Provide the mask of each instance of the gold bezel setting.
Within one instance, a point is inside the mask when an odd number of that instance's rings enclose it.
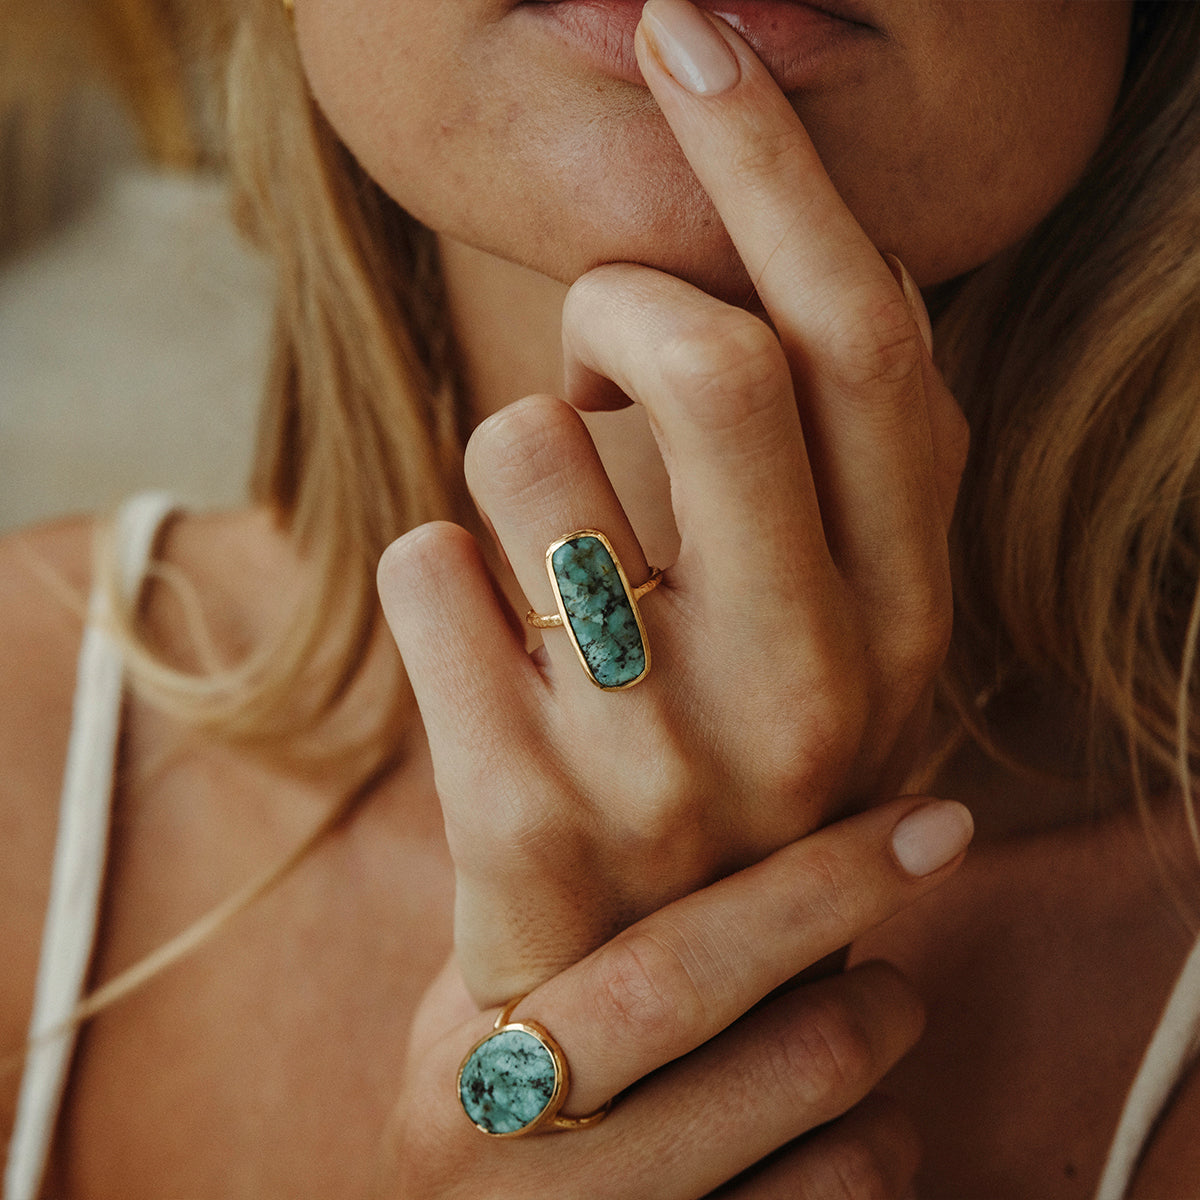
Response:
[[[621,691],[637,685],[647,676],[651,663],[651,653],[647,634],[637,601],[659,583],[662,572],[654,568],[645,582],[636,587],[632,585],[610,540],[599,530],[587,528],[574,531],[552,542],[545,552],[545,563],[557,610],[555,614],[543,615],[532,611],[527,614],[527,621],[536,628],[563,628],[567,633],[578,660],[590,682],[603,691]],[[635,677],[615,683],[602,682],[596,675],[587,657],[564,601],[561,583],[555,568],[554,556],[562,547],[585,538],[595,539],[604,549],[613,565],[627,606],[636,624],[643,657],[642,669]]]
[[[558,1043],[544,1026],[534,1020],[510,1021],[511,1014],[524,996],[512,1000],[499,1014],[491,1030],[474,1044],[462,1060],[456,1079],[456,1089],[461,1107],[476,1129],[490,1137],[507,1139],[521,1137],[539,1132],[576,1130],[586,1128],[601,1121],[608,1113],[611,1102],[590,1114],[577,1118],[558,1116],[570,1087],[570,1074],[566,1058]],[[473,1116],[462,1093],[464,1074],[479,1050],[498,1035],[514,1032],[532,1037],[546,1052],[554,1068],[554,1081],[551,1093],[544,1106],[536,1116],[516,1129],[499,1131],[488,1127]]]

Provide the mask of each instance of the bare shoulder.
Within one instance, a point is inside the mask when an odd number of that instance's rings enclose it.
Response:
[[[94,521],[73,519],[0,538],[0,714],[0,937],[5,947],[5,969],[0,972],[0,1054],[5,1060],[22,1045],[31,1004],[57,823],[57,802],[70,727],[75,671],[90,583]],[[7,1068],[0,1076],[0,1130],[7,1130],[11,1122],[19,1073]]]
[[[186,671],[205,670],[194,636],[197,617],[208,646],[225,662],[239,661],[269,637],[290,604],[295,604],[308,576],[291,539],[264,507],[232,511],[180,514],[170,522],[156,550],[157,562],[166,568],[144,593],[141,614],[144,634],[164,660]]]
[[[0,537],[0,745],[0,942],[5,948],[4,970],[0,970],[0,1147],[12,1123],[20,1072],[10,1065],[24,1042],[31,1007],[58,822],[59,797],[70,734],[77,664],[92,581],[97,519],[74,518]],[[176,516],[164,527],[154,553],[161,570],[142,596],[143,631],[165,658],[186,669],[193,666],[193,639],[181,632],[187,625],[178,603],[181,589],[199,604],[203,618],[221,649],[232,656],[257,637],[277,612],[275,602],[294,588],[299,570],[288,540],[262,509],[237,512]]]

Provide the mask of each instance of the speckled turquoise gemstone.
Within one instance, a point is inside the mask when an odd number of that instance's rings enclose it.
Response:
[[[594,681],[603,688],[618,688],[628,686],[640,679],[647,669],[647,651],[634,605],[608,548],[600,538],[591,534],[580,534],[566,540],[550,554],[551,575],[578,648]]]
[[[515,1029],[503,1029],[491,1035],[479,1044],[467,1058],[460,1073],[459,1084],[461,1103],[468,1116],[480,1129],[493,1134],[511,1134],[526,1128],[542,1115],[555,1095],[556,1079],[554,1059],[545,1045],[530,1033]]]

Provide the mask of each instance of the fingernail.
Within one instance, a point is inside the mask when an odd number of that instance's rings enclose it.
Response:
[[[933,345],[931,322],[921,293],[915,281],[905,266],[894,254],[886,253],[884,258],[901,287],[906,300],[917,324],[928,352],[932,355]]]
[[[969,811],[958,802],[937,800],[929,803],[909,814],[898,823],[893,832],[891,846],[896,860],[907,873],[915,877],[927,876],[952,861],[964,851],[970,842],[974,831],[973,820]]]
[[[653,51],[666,71],[684,88],[698,95],[713,95],[729,90],[740,78],[740,66],[732,50],[707,16],[683,0],[647,0],[642,13],[642,27]]]

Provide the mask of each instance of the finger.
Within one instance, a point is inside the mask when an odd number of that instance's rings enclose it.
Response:
[[[729,26],[679,0],[648,0],[639,31],[638,50],[642,72],[691,165],[713,201],[758,290],[796,377],[812,467],[825,504],[826,530],[838,563],[882,599],[927,576],[929,565],[944,556],[944,526],[934,481],[936,471],[922,382],[923,349],[919,327],[890,271],[836,192],[795,112],[758,59]],[[677,81],[690,76],[679,64],[702,43],[714,63],[724,55],[720,86],[702,95]]]
[[[835,1123],[784,1149],[739,1179],[713,1193],[709,1200],[845,1200],[849,1197],[871,1197],[880,1200],[902,1200],[909,1193],[920,1159],[920,1146],[913,1123],[892,1100],[874,1093]]]
[[[681,1167],[667,1188],[660,1180],[650,1193],[663,1200],[703,1195],[788,1143],[837,1118],[861,1100],[915,1043],[924,1026],[920,998],[893,967],[875,962],[783,996],[758,1009],[717,1038],[631,1090],[598,1133],[597,1150],[609,1141],[619,1145],[632,1179],[661,1180],[661,1164],[670,1158]],[[833,1163],[806,1162],[813,1182],[830,1173]]]
[[[650,571],[639,542],[612,487],[581,418],[569,405],[548,396],[533,396],[509,406],[483,423],[468,443],[466,459],[467,480],[475,500],[488,519],[533,610],[543,614],[556,613],[556,603],[547,568],[547,548],[558,539],[580,530],[598,530],[608,538],[633,588],[645,581]],[[593,690],[566,630],[547,630],[545,644],[553,687],[586,692]],[[614,643],[614,671],[620,672],[622,644]]]
[[[838,194],[794,110],[756,55],[725,21],[695,9],[687,0],[647,0],[637,38],[638,61],[643,75],[686,156],[714,204],[768,310],[817,314],[833,299],[844,303],[865,285],[891,283],[888,268]],[[707,91],[696,90],[698,64],[710,85]]]
[[[924,803],[909,798],[848,819],[782,849],[760,863],[670,905],[628,929],[585,960],[539,988],[517,1006],[514,1020],[528,1014],[553,1029],[574,1069],[567,1111],[588,1112],[653,1070],[701,1045],[806,967],[852,941],[940,882],[964,850],[972,831],[970,815],[961,805],[947,801]]]
[[[513,1195],[541,1194],[552,1172],[556,1196],[588,1198],[601,1194],[613,1200],[690,1200],[745,1172],[748,1167],[857,1105],[918,1038],[923,1026],[922,1004],[911,987],[892,966],[876,962],[777,997],[692,1053],[645,1080],[619,1099],[605,1122],[566,1137],[531,1137],[503,1147],[504,1182]],[[466,1194],[475,1194],[470,1169],[494,1172],[500,1160],[495,1146],[487,1147],[462,1114],[432,1100],[444,1091],[425,1087],[429,1128],[425,1133]],[[425,1078],[450,1077],[458,1032],[432,1049],[419,1045]],[[817,1148],[798,1162],[814,1185],[834,1177],[830,1156],[850,1157],[833,1138],[825,1155]],[[873,1123],[860,1118],[841,1141],[882,1136]],[[901,1161],[888,1174],[899,1174],[907,1168]]]
[[[949,528],[955,509],[961,482],[966,466],[970,442],[970,427],[960,407],[932,362],[927,360],[923,370],[924,388],[928,403],[931,435],[937,479],[936,484],[939,506],[945,526]]]
[[[646,407],[671,478],[672,500],[681,539],[681,555],[672,576],[675,586],[685,586],[688,576],[703,578],[706,595],[735,597],[743,605],[753,579],[755,604],[767,599],[787,606],[811,598],[821,575],[832,571],[788,366],[773,332],[758,318],[722,303],[672,276],[635,265],[615,264],[592,270],[569,291],[562,320],[568,398],[586,403],[597,378],[608,379]]]
[[[532,717],[543,684],[511,622],[511,614],[498,592],[477,545],[467,531],[445,522],[419,526],[392,544],[381,557],[377,581],[383,610],[403,660],[424,721],[439,772],[453,772],[461,763],[491,762],[500,731],[495,714],[502,713],[508,725]]]

